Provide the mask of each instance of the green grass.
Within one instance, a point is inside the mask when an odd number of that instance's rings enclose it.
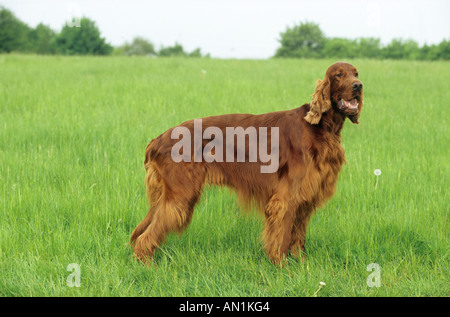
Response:
[[[358,67],[365,89],[365,103],[359,126],[347,122],[342,134],[348,163],[341,172],[336,195],[311,219],[306,242],[307,258],[304,262],[290,258],[285,269],[273,266],[261,248],[260,237],[262,223],[260,218],[241,213],[228,190],[215,188],[206,190],[187,231],[180,237],[173,234],[155,256],[156,269],[137,264],[127,243],[131,232],[147,212],[144,182],[144,150],[149,141],[167,129],[186,120],[211,115],[240,112],[261,113],[293,108],[309,101],[317,78],[322,77],[333,60],[269,60],[261,61],[198,59],[164,59],[109,57],[59,57],[0,55],[0,296],[313,296],[322,280],[326,283],[317,296],[450,296],[450,274],[448,217],[449,213],[449,108],[450,62],[422,62],[349,60]],[[69,288],[66,283],[70,262],[81,266],[81,287]],[[381,287],[367,287],[369,263],[380,264]],[[376,191],[374,169],[381,169]]]

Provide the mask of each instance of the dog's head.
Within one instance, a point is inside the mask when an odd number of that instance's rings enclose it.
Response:
[[[337,62],[329,67],[323,80],[318,80],[316,88],[310,105],[310,109],[304,119],[313,125],[319,123],[323,113],[333,109],[339,112],[350,119],[354,123],[359,123],[358,120],[363,104],[363,84],[358,78],[358,72],[356,68],[350,64],[342,62]]]

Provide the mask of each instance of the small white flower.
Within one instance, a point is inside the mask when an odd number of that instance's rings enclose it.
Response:
[[[374,172],[375,175],[377,176],[381,175],[381,170],[379,169],[375,169]]]
[[[318,288],[314,293],[312,296],[313,297],[317,297],[317,295],[322,288],[326,285],[324,282],[320,281],[319,283],[319,287]]]
[[[201,73],[205,75],[207,72],[207,71],[203,69],[202,68]]]

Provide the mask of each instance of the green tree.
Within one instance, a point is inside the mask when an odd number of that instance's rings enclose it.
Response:
[[[325,44],[326,39],[323,33],[317,24],[310,22],[305,22],[291,28],[289,26],[286,31],[280,34],[281,38],[279,41],[281,45],[281,47],[277,49],[275,57],[301,57],[312,58],[321,57],[322,50]]]
[[[100,32],[95,23],[95,22],[85,17],[80,20],[80,27],[65,25],[62,29],[61,33],[56,37],[56,42],[59,53],[70,55],[107,55],[111,53],[113,49],[113,47],[105,42],[105,39],[100,37]]]
[[[376,38],[360,38],[358,41],[358,48],[359,50],[358,55],[359,57],[372,58],[380,58],[381,56],[381,43],[380,39]]]
[[[31,50],[36,53],[41,54],[55,54],[57,49],[56,44],[56,33],[49,27],[41,23],[36,26],[36,28],[31,30],[28,34],[28,39],[32,47]]]
[[[176,42],[174,46],[164,47],[161,48],[158,54],[159,56],[166,57],[180,56],[184,57],[187,56],[187,55],[182,46]]]
[[[449,60],[450,58],[450,41],[448,40],[443,40],[442,42],[438,44],[434,44],[430,46],[426,44],[420,48],[420,54],[419,58],[425,60]]]
[[[140,37],[135,37],[131,43],[126,43],[116,49],[116,54],[120,55],[135,56],[133,55],[142,56],[152,56],[156,55],[156,52],[152,43],[144,38]]]
[[[344,58],[353,58],[357,56],[359,49],[357,41],[343,38],[332,38],[325,41],[324,47],[321,53],[321,55],[325,57]]]
[[[202,49],[198,48],[192,51],[192,52],[187,55],[190,57],[194,57],[198,58],[202,57],[201,50]]]
[[[430,56],[432,59],[439,60],[450,60],[450,40],[443,40],[442,42],[437,45],[435,45],[431,48],[430,52]]]
[[[0,52],[23,51],[27,51],[29,48],[29,44],[27,41],[28,32],[30,31],[30,27],[21,21],[10,11],[3,7],[0,7]]]
[[[411,40],[393,39],[387,46],[382,49],[382,53],[384,58],[399,59],[418,59],[420,56],[420,51],[417,42]]]

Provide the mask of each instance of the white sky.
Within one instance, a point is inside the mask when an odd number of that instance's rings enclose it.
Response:
[[[103,36],[111,44],[116,46],[132,40],[133,36],[142,36],[153,42],[157,48],[179,42],[188,52],[200,46],[202,53],[210,53],[212,57],[227,58],[267,58],[273,55],[279,46],[279,34],[288,27],[306,21],[318,23],[327,37],[344,37],[348,38],[369,37],[381,38],[382,42],[386,44],[393,38],[415,39],[420,45],[438,43],[445,39],[450,39],[450,0],[334,0],[158,0],[0,0],[0,4],[12,11],[20,19],[33,27],[42,21],[58,32],[71,16],[80,14],[95,20]]]

